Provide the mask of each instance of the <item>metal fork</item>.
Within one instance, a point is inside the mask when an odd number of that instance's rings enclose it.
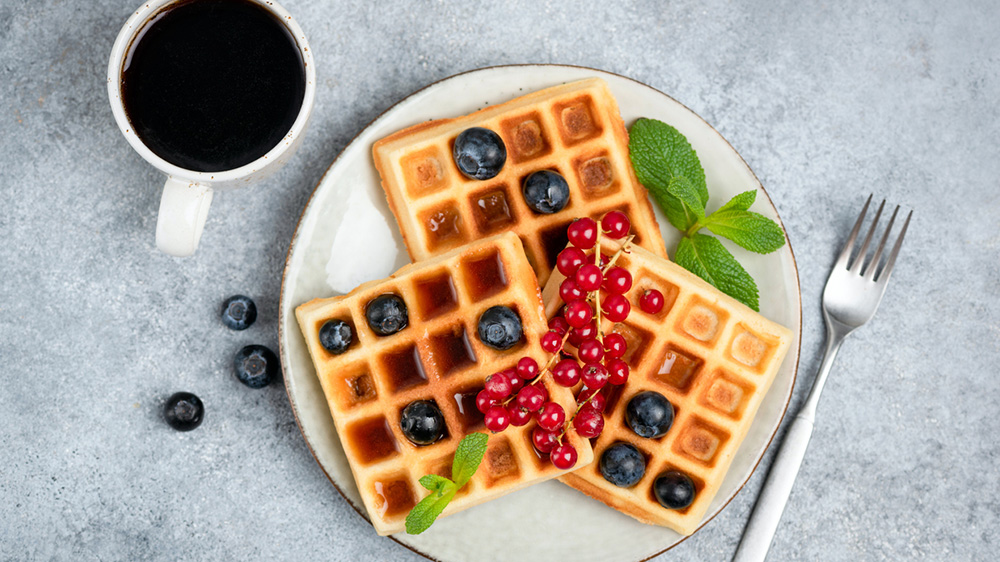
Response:
[[[771,468],[733,560],[737,562],[764,561],[791,491],[812,434],[817,404],[839,348],[848,335],[873,317],[884,294],[912,214],[911,210],[881,271],[878,266],[900,207],[895,209],[870,262],[864,268],[866,255],[885,205],[883,200],[854,260],[850,261],[853,248],[872,199],[869,196],[837,260],[825,286],[822,307],[827,329],[827,339],[824,357],[809,396],[790,426]]]

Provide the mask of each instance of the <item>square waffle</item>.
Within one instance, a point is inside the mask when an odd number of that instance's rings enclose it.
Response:
[[[621,210],[631,218],[636,243],[666,258],[666,250],[646,192],[636,178],[629,161],[627,132],[615,101],[603,79],[592,78],[541,90],[462,117],[425,122],[400,131],[374,143],[373,154],[391,210],[398,222],[411,258],[416,262],[479,238],[503,231],[515,231],[522,239],[527,256],[541,284],[545,283],[555,266],[556,255],[567,244],[566,227],[573,219],[584,216],[599,217],[612,210]],[[485,127],[499,134],[507,149],[507,161],[497,177],[482,181],[466,178],[456,166],[451,152],[455,137],[470,127]],[[553,214],[536,214],[525,203],[521,188],[523,180],[533,172],[545,169],[557,171],[569,183],[569,202],[565,208]]]
[[[623,386],[608,388],[604,432],[592,443],[597,461],[607,447],[621,441],[634,445],[647,459],[644,477],[631,488],[620,488],[601,476],[598,461],[561,478],[565,483],[644,523],[669,527],[687,536],[698,528],[756,414],[759,404],[771,385],[793,338],[791,332],[724,294],[681,267],[639,247],[632,247],[616,261],[633,275],[633,286],[626,294],[632,306],[628,319],[618,325],[605,320],[602,328],[623,334],[629,347],[623,358],[630,366],[630,376]],[[627,424],[624,411],[631,397],[647,389],[660,393],[672,403],[676,417],[667,434],[657,439],[641,438]],[[652,492],[653,480],[670,469],[688,474],[696,488],[694,503],[683,509],[671,510],[660,506]],[[559,285],[565,277],[556,270],[543,291],[547,315],[554,316],[560,308]],[[641,310],[638,299],[650,288],[662,292],[665,303],[659,314],[649,314]],[[606,252],[610,255],[621,246],[612,240]]]
[[[476,407],[476,396],[488,375],[513,366],[525,355],[543,365],[548,356],[538,344],[547,329],[539,288],[518,236],[507,232],[448,252],[431,260],[407,265],[388,278],[363,284],[347,295],[310,301],[296,308],[296,315],[359,490],[376,531],[382,536],[404,530],[407,512],[427,493],[417,482],[424,475],[434,473],[450,478],[453,455],[459,441],[468,433],[484,430],[483,416]],[[447,515],[535,483],[565,474],[535,453],[530,440],[534,422],[490,436],[488,450],[477,473],[443,512]],[[432,445],[416,446],[406,439],[400,428],[401,411],[414,400],[433,400],[442,412],[447,426],[446,436]],[[489,306],[507,305],[520,315],[524,334],[521,341],[510,350],[498,351],[483,344],[477,336],[478,318]],[[407,305],[409,324],[399,332],[380,337],[367,326],[364,308],[373,298],[388,293],[399,295]],[[320,345],[319,329],[332,318],[351,323],[355,337],[345,352],[335,356]],[[575,402],[570,390],[545,380],[551,399],[568,409]],[[579,454],[578,466],[592,461],[592,451],[587,441],[573,434],[569,437]]]

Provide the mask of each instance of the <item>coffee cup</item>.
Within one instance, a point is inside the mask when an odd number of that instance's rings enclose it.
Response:
[[[315,98],[315,67],[305,36],[291,15],[276,2],[252,0],[150,0],[136,9],[123,26],[113,46],[108,66],[107,85],[113,115],[124,137],[139,155],[166,175],[156,227],[156,245],[161,251],[174,256],[190,256],[196,250],[205,224],[214,191],[234,189],[262,180],[286,163],[301,143]],[[203,33],[220,11],[219,5],[249,19],[238,26],[224,25],[224,29],[254,29],[253,25],[264,25],[263,32],[256,31],[248,50],[263,49],[262,53],[248,52],[234,59],[234,75],[217,78],[212,74],[214,59],[192,71],[179,69],[176,82],[170,74],[170,61],[190,61],[192,54],[212,59],[215,33]],[[253,87],[241,88],[240,79],[254,70],[248,61],[260,61],[262,54],[269,65],[261,70],[265,79],[278,72],[269,89],[257,98]],[[212,135],[199,132],[200,119],[212,127]],[[302,69],[293,69],[285,63],[294,54]],[[176,108],[175,115],[161,114],[172,108],[176,100],[189,105]],[[264,14],[282,27],[280,32],[262,19]],[[280,34],[286,32],[291,48],[282,48]],[[300,75],[303,83],[291,93],[287,91]],[[199,107],[199,96],[205,96],[207,109]],[[229,104],[227,87],[238,99]],[[246,140],[265,128],[269,134]],[[247,82],[256,87],[263,81],[255,77]],[[202,2],[209,16],[197,14]],[[270,57],[274,53],[285,53],[285,59]],[[301,100],[295,108],[291,95]],[[267,42],[271,36],[276,43],[270,47]],[[242,41],[246,34],[233,37]],[[200,42],[198,32],[206,37]]]

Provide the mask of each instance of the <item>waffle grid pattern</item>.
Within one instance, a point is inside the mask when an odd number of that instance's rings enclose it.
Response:
[[[408,265],[386,280],[365,284],[345,296],[315,300],[300,306],[296,312],[350,466],[375,528],[381,535],[402,531],[407,512],[427,493],[417,482],[429,472],[451,478],[451,462],[458,443],[465,434],[485,430],[482,414],[476,409],[475,398],[488,374],[513,366],[521,356],[530,356],[542,365],[547,356],[538,343],[546,328],[538,286],[516,235],[506,233],[454,251],[428,262]],[[446,509],[447,515],[530,484],[564,474],[534,452],[529,436],[533,423],[521,428],[512,427],[490,438],[488,451],[475,477]],[[448,434],[435,444],[417,447],[407,440],[400,429],[401,410],[413,400],[434,400],[444,415]],[[508,305],[520,315],[525,335],[520,344],[507,351],[497,351],[479,342],[476,323],[484,310],[495,305]],[[369,329],[363,312],[368,301],[384,293],[397,293],[408,305],[409,325],[397,334],[381,337]],[[330,319],[347,320],[354,328],[355,340],[344,354],[332,355],[319,344],[319,328]],[[570,390],[547,384],[552,399],[567,407],[574,403]],[[593,459],[588,442],[572,435],[583,463]]]
[[[621,210],[631,217],[637,243],[664,257],[667,253],[645,191],[634,176],[628,157],[628,136],[614,99],[603,80],[594,78],[542,90],[460,118],[428,122],[400,131],[375,143],[373,153],[391,209],[395,215],[412,259],[420,260],[475,239],[510,229],[520,234],[529,261],[543,285],[554,268],[556,255],[566,244],[566,227],[571,220],[583,216],[599,217],[612,210]],[[452,158],[452,147],[457,134],[474,125],[498,132],[507,147],[508,161],[497,177],[481,181],[469,179],[460,173]],[[543,169],[555,170],[566,179],[570,189],[569,203],[562,211],[549,215],[534,213],[527,205],[521,192],[522,181],[530,174]]]
[[[624,335],[629,347],[624,358],[632,370],[628,381],[608,396],[605,430],[593,443],[596,461],[607,447],[618,442],[632,443],[648,461],[643,479],[630,489],[620,488],[603,479],[597,461],[561,478],[565,483],[641,521],[666,526],[686,535],[696,530],[715,495],[783,359],[792,338],[789,331],[721,293],[677,265],[636,247],[617,261],[633,274],[633,287],[627,294],[633,309],[625,323],[603,326]],[[625,421],[625,407],[632,397],[646,389],[661,393],[674,405],[675,419],[668,433],[659,439],[639,438]],[[655,478],[668,470],[678,470],[690,476],[696,487],[695,501],[683,510],[664,509],[651,493]],[[666,305],[654,316],[641,310],[638,300],[650,288],[663,292]],[[543,292],[549,316],[554,315],[560,306],[557,287],[564,277],[556,271]]]

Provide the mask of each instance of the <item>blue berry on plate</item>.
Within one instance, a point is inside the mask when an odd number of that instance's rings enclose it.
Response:
[[[339,355],[345,352],[353,341],[353,331],[351,325],[342,320],[334,319],[323,324],[319,331],[319,339],[322,347],[331,353]]]
[[[641,480],[645,472],[646,462],[642,453],[631,444],[621,442],[608,447],[602,454],[599,465],[600,472],[607,481],[617,486],[626,488],[634,485]]]
[[[248,345],[241,349],[234,357],[234,370],[237,377],[241,382],[251,388],[261,388],[268,385],[276,378],[279,368],[279,361],[275,354],[267,347],[260,345]]]
[[[204,410],[203,404],[197,396],[189,392],[178,392],[169,397],[165,404],[163,414],[166,421],[173,429],[180,431],[189,431],[198,427],[203,420]]]
[[[672,424],[674,416],[673,406],[663,395],[654,391],[646,391],[636,394],[629,402],[626,409],[626,420],[628,424],[637,435],[647,438],[659,438],[666,434]]]
[[[553,214],[563,209],[568,203],[570,193],[568,183],[560,174],[550,170],[541,170],[533,173],[525,178],[522,189],[523,195],[528,206],[535,212],[541,214]]]
[[[453,158],[460,171],[466,176],[472,179],[483,180],[492,178],[499,174],[506,160],[506,149],[503,141],[499,135],[492,130],[480,127],[472,127],[459,134],[454,143],[453,150]]]
[[[255,321],[257,316],[257,311],[254,301],[249,297],[242,295],[235,295],[230,297],[224,302],[221,313],[222,322],[231,329],[236,330],[244,330],[251,326]]]
[[[405,328],[408,324],[408,314],[406,305],[400,296],[393,294],[383,294],[369,302],[365,310],[366,319],[369,326],[376,334],[383,336],[391,335]]]
[[[403,434],[410,441],[416,445],[427,445],[438,441],[444,436],[446,427],[444,417],[435,402],[426,400],[419,400],[410,403],[403,410],[400,423]]]
[[[496,305],[483,312],[478,321],[478,337],[486,345],[498,350],[508,350],[521,340],[523,328],[521,320],[517,313],[507,306]]]
[[[664,507],[670,509],[682,509],[688,507],[694,500],[696,491],[693,483],[688,476],[678,471],[668,471],[657,478],[653,485],[653,493],[658,502]]]

